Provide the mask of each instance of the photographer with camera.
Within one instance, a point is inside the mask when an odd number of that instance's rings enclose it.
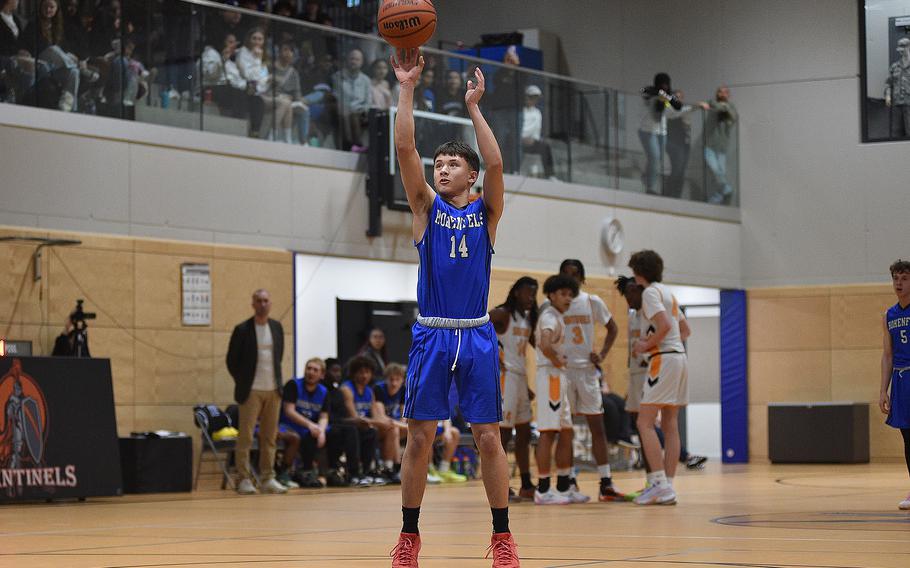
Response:
[[[88,345],[86,320],[95,319],[98,314],[84,311],[82,299],[77,299],[76,307],[66,320],[64,332],[57,337],[52,354],[52,356],[67,357],[91,357]]]
[[[655,189],[659,177],[662,173],[662,157],[666,148],[667,132],[667,111],[679,111],[683,110],[683,104],[671,89],[671,80],[669,75],[665,73],[657,73],[654,78],[653,85],[644,87],[641,91],[644,107],[639,129],[639,135],[646,157],[646,166],[641,175],[646,193],[658,195],[663,193],[659,188]]]

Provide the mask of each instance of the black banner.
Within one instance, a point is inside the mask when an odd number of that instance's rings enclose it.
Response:
[[[36,357],[0,358],[0,502],[121,495],[122,485],[110,362],[105,359]]]

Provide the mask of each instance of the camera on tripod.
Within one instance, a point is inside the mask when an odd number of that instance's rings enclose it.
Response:
[[[83,330],[87,327],[86,320],[96,319],[97,314],[93,312],[85,312],[83,308],[84,299],[76,299],[76,308],[70,315],[70,320],[76,330]]]

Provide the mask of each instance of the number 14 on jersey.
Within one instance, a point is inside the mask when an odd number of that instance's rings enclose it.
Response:
[[[458,246],[457,250],[462,258],[468,258],[469,255],[466,240],[466,235],[462,235],[460,243]],[[451,239],[451,247],[450,258],[456,258],[456,236],[452,234]]]

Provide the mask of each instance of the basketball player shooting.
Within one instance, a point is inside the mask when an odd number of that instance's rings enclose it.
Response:
[[[503,160],[497,141],[478,106],[486,88],[483,73],[476,68],[473,81],[468,81],[465,102],[476,132],[479,150],[486,166],[482,199],[471,199],[470,190],[478,178],[481,163],[476,152],[462,141],[447,141],[435,151],[433,168],[435,191],[426,182],[421,158],[416,150],[413,99],[425,62],[418,49],[398,49],[391,62],[401,85],[395,127],[396,148],[402,180],[413,215],[413,237],[419,255],[418,304],[420,315],[413,329],[413,340],[409,358],[404,416],[408,421],[408,438],[401,469],[403,526],[397,546],[392,550],[392,568],[417,567],[421,542],[417,525],[437,421],[450,418],[449,393],[453,383],[461,413],[470,424],[482,461],[483,480],[494,523],[490,547],[494,568],[520,567],[517,548],[508,526],[508,464],[500,442],[499,422],[502,418],[497,337],[486,310],[488,298],[493,245],[504,205]]]

